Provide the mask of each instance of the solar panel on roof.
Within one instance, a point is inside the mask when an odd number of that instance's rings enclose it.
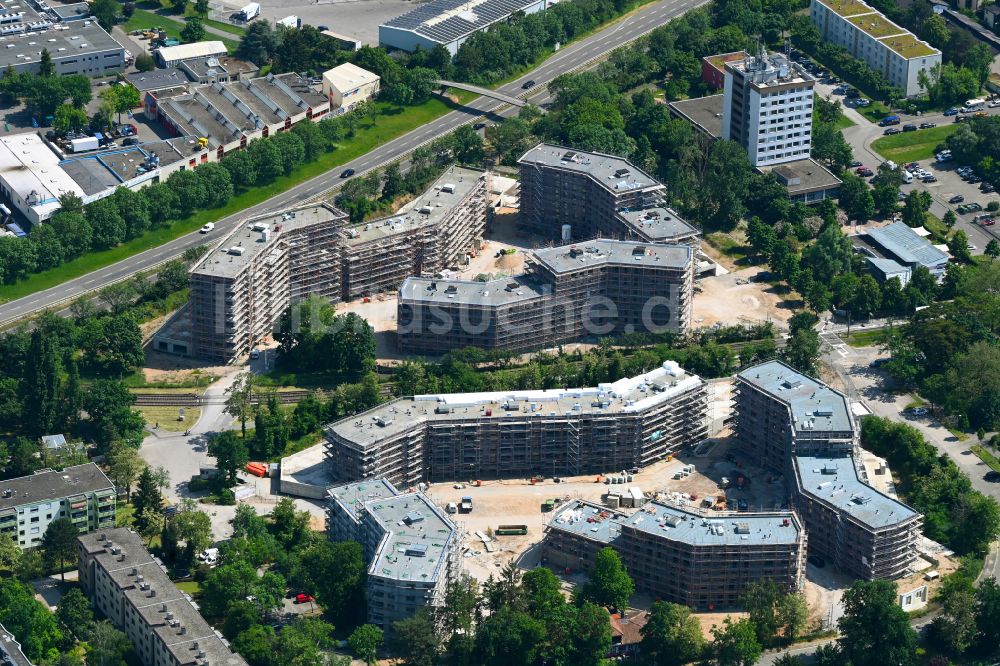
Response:
[[[383,26],[412,31],[438,42],[445,43],[456,40],[536,4],[537,0],[487,0],[477,3],[466,0],[433,0],[413,10],[386,22]],[[449,16],[444,15],[464,7],[465,11]]]

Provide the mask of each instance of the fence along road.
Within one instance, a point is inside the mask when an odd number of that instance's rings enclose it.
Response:
[[[488,97],[480,97],[467,104],[380,146],[361,157],[296,186],[262,203],[217,221],[209,242],[226,235],[245,218],[319,199],[343,184],[338,174],[344,169],[355,169],[355,178],[386,164],[405,158],[414,150],[486,114],[495,114],[512,111],[508,104]],[[708,0],[660,0],[640,8],[622,20],[562,49],[539,66],[512,82],[499,87],[498,92],[521,98],[530,97],[559,75],[588,67],[621,46],[629,44],[675,17],[703,4]],[[187,249],[205,243],[207,238],[195,231],[165,244],[61,284],[0,305],[0,328],[44,310],[64,305],[79,297],[96,291],[110,284],[124,280],[139,272],[154,270],[165,262],[178,257]],[[527,92],[520,86],[531,78],[537,85]]]

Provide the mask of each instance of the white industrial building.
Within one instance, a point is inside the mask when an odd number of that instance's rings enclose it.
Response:
[[[322,80],[322,86],[323,94],[327,96],[330,104],[330,112],[335,115],[349,112],[360,104],[377,96],[380,88],[380,77],[376,74],[351,63],[344,63],[323,73]]]
[[[154,53],[161,67],[172,67],[185,60],[213,56],[224,56],[229,53],[222,41],[213,40],[184,44],[156,49]]]
[[[411,52],[418,47],[430,50],[441,44],[454,56],[463,42],[473,33],[485,30],[493,25],[507,20],[515,13],[529,14],[546,9],[556,3],[552,0],[432,0],[409,12],[379,25],[379,42],[381,46]]]
[[[814,79],[793,64],[784,55],[768,54],[761,49],[756,55],[725,63],[722,137],[736,141],[747,150],[751,164],[758,167],[802,160],[810,158]]]
[[[902,90],[906,96],[915,96],[924,92],[919,83],[919,72],[941,64],[941,52],[889,20],[875,9],[861,0],[811,0],[810,15],[823,40],[842,46],[854,57],[864,61],[872,68],[883,73],[890,84]]]

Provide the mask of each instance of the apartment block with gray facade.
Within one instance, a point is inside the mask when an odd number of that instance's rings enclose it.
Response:
[[[69,518],[81,533],[112,527],[115,523],[116,491],[114,485],[95,463],[87,463],[55,471],[46,468],[31,475],[0,482],[0,534],[7,534],[23,549],[38,547],[49,524],[60,518]]]
[[[578,245],[535,250],[526,258],[525,272],[519,276],[483,282],[409,277],[400,288],[397,310],[397,344],[405,352],[433,355],[469,346],[519,352],[559,345],[589,337],[613,336],[636,332],[667,332],[684,334],[690,326],[696,251],[689,245],[662,245],[625,241],[596,240]]]
[[[440,481],[582,475],[650,465],[681,449],[701,442],[707,435],[707,389],[704,381],[669,361],[661,367],[638,376],[586,388],[456,394],[420,395],[396,400],[326,426],[326,453],[330,475],[339,482],[384,478],[399,487],[410,487],[425,481]]]
[[[366,581],[366,596],[369,622],[387,631],[392,631],[394,622],[412,616],[422,609],[432,609],[442,605],[448,583],[456,580],[461,570],[461,558],[458,552],[460,538],[454,523],[421,492],[401,493],[386,479],[376,479],[336,486],[327,490],[327,529],[329,537],[336,541],[350,540],[361,544],[365,560],[369,563]]]

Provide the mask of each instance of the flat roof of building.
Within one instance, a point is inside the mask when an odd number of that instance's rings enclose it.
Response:
[[[635,266],[683,269],[689,266],[694,259],[694,248],[688,245],[669,245],[629,241],[596,239],[572,245],[538,249],[533,251],[533,257],[538,263],[547,267],[554,273],[566,273],[581,269],[588,269],[597,266]]]
[[[870,36],[879,39],[895,35],[906,34],[906,30],[893,23],[883,16],[877,13],[872,14],[860,15],[847,18],[848,21]]]
[[[151,156],[155,154],[159,166],[164,166],[200,152],[197,142],[193,137],[177,137],[171,139],[149,142],[120,149],[75,155],[60,162],[59,166],[90,196],[101,194],[156,168],[157,162]]]
[[[0,177],[17,197],[26,202],[33,191],[37,194],[37,202],[31,205],[43,219],[59,208],[58,197],[64,193],[72,193],[84,199],[87,194],[59,165],[59,158],[35,132],[29,133],[8,135],[0,137]]]
[[[422,583],[436,580],[442,573],[447,560],[447,554],[455,535],[455,525],[422,493],[416,492],[371,500],[365,503],[364,509],[372,515],[385,532],[382,543],[369,567],[368,574],[389,579]]]
[[[662,242],[692,238],[700,235],[700,231],[688,223],[672,208],[654,207],[642,210],[623,211],[618,213],[618,217],[624,221],[627,225],[651,240]]]
[[[836,457],[818,457],[796,456],[795,463],[800,487],[806,493],[848,514],[863,524],[876,529],[892,526],[918,515],[916,511],[899,501],[880,492],[860,479],[852,458],[848,456]]]
[[[541,143],[528,151],[519,159],[519,163],[538,164],[588,175],[606,189],[616,193],[640,189],[654,188],[665,189],[662,184],[622,157],[578,150],[550,144]]]
[[[452,166],[428,188],[403,207],[394,215],[351,227],[343,231],[344,241],[349,247],[384,238],[425,226],[435,225],[448,215],[467,195],[477,187],[483,178],[486,171],[457,166]]]
[[[929,268],[939,268],[948,261],[948,256],[905,224],[901,222],[896,222],[884,227],[871,229],[866,234],[882,248],[902,263],[909,265],[919,264]]]
[[[324,72],[322,76],[325,81],[335,89],[341,92],[353,90],[362,86],[377,82],[380,77],[376,74],[351,63],[344,63]]]
[[[404,14],[384,23],[379,27],[386,27],[413,32],[427,39],[443,44],[453,42],[526,9],[537,2],[536,0],[432,0]]]
[[[763,57],[753,56],[738,60],[726,61],[724,68],[743,73],[748,82],[757,89],[764,90],[776,86],[786,86],[792,84],[800,84],[812,86],[815,82],[814,78],[796,63],[790,60],[781,53],[771,53],[763,52]]]
[[[596,387],[516,391],[421,395],[398,399],[328,425],[324,429],[328,435],[335,436],[364,450],[382,440],[407,431],[428,421],[442,422],[467,420],[473,415],[483,418],[501,419],[549,416],[571,417],[583,414],[599,415],[640,412],[703,384],[698,376],[686,373],[676,362],[666,361],[658,368],[638,376],[600,384]]]
[[[19,506],[95,492],[114,490],[114,485],[95,463],[88,463],[66,468],[62,471],[43,470],[31,475],[0,481],[0,510],[13,508]]]
[[[868,263],[884,276],[891,277],[896,275],[910,272],[910,268],[901,264],[895,260],[877,257],[866,257]]]
[[[716,69],[720,71],[724,71],[724,66],[727,61],[740,60],[748,56],[747,51],[736,51],[734,52],[716,54],[703,57],[702,59]]]
[[[918,39],[912,33],[907,33],[881,39],[880,41],[899,55],[908,59],[931,56],[940,54],[939,50]]]
[[[234,653],[202,616],[190,598],[178,589],[168,576],[164,566],[152,557],[146,548],[143,538],[126,528],[114,528],[81,535],[78,539],[85,552],[93,557],[99,566],[106,571],[124,596],[137,608],[150,633],[156,633],[179,665],[195,664],[200,657],[212,664],[227,666],[247,666],[242,657]],[[155,590],[155,596],[149,596],[149,590]]]
[[[438,303],[443,304],[451,302],[482,307],[504,305],[540,298],[545,292],[544,286],[524,276],[515,276],[510,278],[502,278],[485,282],[468,280],[448,280],[420,277],[408,277],[402,284],[399,291],[400,301],[416,301],[424,303]]]
[[[847,17],[876,12],[875,9],[860,0],[819,0],[817,1],[829,8],[842,17]]]
[[[853,421],[848,401],[844,395],[818,380],[801,373],[782,362],[775,360],[753,366],[740,372],[738,377],[785,404],[789,406],[792,420],[791,426],[797,433],[814,431],[829,432],[845,432],[853,430]]]
[[[50,10],[63,21],[79,20],[91,16],[90,4],[86,2],[77,2],[61,5],[49,5]]]
[[[163,62],[173,62],[206,56],[227,54],[228,50],[222,41],[214,40],[210,40],[159,48],[156,52]]]
[[[327,492],[327,499],[336,501],[340,505],[356,519],[360,519],[363,512],[365,503],[375,500],[398,496],[399,492],[386,478],[354,482],[329,488]]]
[[[218,277],[235,278],[260,255],[276,245],[277,233],[283,234],[309,225],[340,219],[344,214],[332,207],[324,205],[316,205],[252,219],[237,227],[221,241],[191,270],[191,274]],[[262,232],[252,229],[257,225],[265,225],[269,231],[270,239],[264,243]],[[229,252],[233,247],[242,248],[242,254]]]
[[[773,172],[785,186],[791,196],[832,189],[840,186],[843,181],[811,157],[779,164],[757,167],[762,173]]]
[[[5,35],[0,37],[0,67],[15,66],[39,61],[42,49],[48,49],[54,61],[112,50],[124,50],[122,46],[101,27],[96,20],[75,20],[56,24],[43,30]],[[51,16],[39,14],[29,3],[25,2],[15,7],[8,7],[8,11],[13,10],[17,13],[23,13],[20,22],[24,24],[35,22],[51,22]]]
[[[146,72],[135,72],[126,74],[125,79],[132,85],[141,92],[152,91],[188,85],[189,80],[186,74],[175,66],[162,69],[156,69]]]
[[[778,544],[793,544],[799,542],[801,526],[792,511],[771,513],[725,512],[714,512],[707,514],[654,501],[645,504],[642,509],[630,514],[576,499],[562,507],[548,523],[548,527],[572,533],[603,543],[611,543],[619,537],[624,526],[635,529],[672,541],[698,546],[726,546]]]
[[[709,96],[669,102],[669,107],[674,111],[676,115],[689,122],[706,135],[716,138],[721,137],[723,128],[724,94],[718,94]]]

